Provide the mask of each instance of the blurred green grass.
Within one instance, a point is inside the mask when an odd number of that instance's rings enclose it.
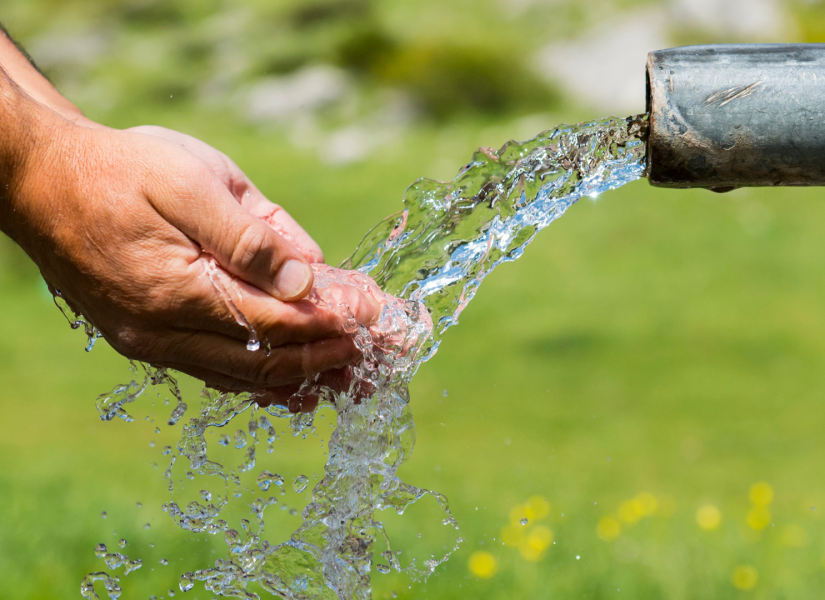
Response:
[[[438,356],[422,369],[411,389],[419,439],[412,460],[401,470],[404,480],[447,494],[466,542],[426,585],[375,574],[375,598],[443,598],[819,598],[825,582],[825,482],[823,379],[825,375],[825,264],[822,236],[825,204],[818,189],[743,190],[720,196],[708,192],[658,190],[640,182],[578,205],[540,236],[520,260],[496,270],[449,334]],[[162,425],[169,410],[158,397],[141,398],[134,407],[135,423],[100,422],[94,407],[94,396],[127,379],[126,362],[101,343],[90,355],[83,352],[83,335],[69,329],[26,259],[5,240],[0,247],[0,399],[4,421],[0,438],[0,596],[11,599],[77,598],[80,578],[105,566],[93,555],[94,544],[128,538],[127,554],[144,559],[144,568],[122,579],[125,599],[167,596],[182,572],[208,566],[226,552],[224,542],[183,532],[159,508],[167,499],[160,448],[175,441],[177,433]],[[272,199],[284,205],[320,241],[333,265],[343,260],[373,223],[399,208],[404,187],[421,175],[449,179],[478,145],[499,146],[516,130],[518,112],[499,114],[460,112],[438,122],[421,121],[398,143],[363,163],[331,169],[308,150],[295,149],[285,138],[201,106],[185,94],[167,101],[165,95],[126,96],[108,109],[91,107],[90,113],[117,127],[153,122],[190,133],[228,152]],[[392,38],[447,37],[463,25],[472,39],[498,32],[500,23],[463,2],[443,8],[389,2],[376,8]],[[548,499],[551,512],[540,524],[553,531],[554,544],[534,563],[500,540],[512,509],[536,495]],[[441,553],[444,532],[434,503],[422,501],[401,518],[387,518],[396,545],[407,553]],[[320,473],[323,460],[318,439],[280,441],[273,456],[260,454],[258,466],[290,476]],[[767,480],[775,491],[770,525],[758,532],[747,525],[750,485]],[[185,16],[152,16],[161,27],[156,39],[172,45],[192,14],[209,13],[196,3],[176,3]],[[645,515],[634,523],[620,520],[622,503],[646,491],[672,510]],[[535,129],[604,116],[562,101]],[[491,552],[499,567],[494,577],[479,580],[467,567],[475,551]],[[9,10],[27,36],[39,32],[37,13],[18,1]],[[730,580],[735,567],[752,564],[759,576],[754,589],[739,592]],[[721,510],[721,527],[707,532],[696,523],[696,509],[709,503]],[[272,542],[279,541],[299,520],[285,512],[270,516]],[[619,518],[622,533],[613,542],[599,539],[596,526],[607,515]],[[584,7],[561,5],[555,28],[583,20]],[[76,89],[112,76],[117,63],[72,84]],[[150,76],[122,69],[129,85],[140,88]],[[186,400],[197,407],[197,383],[184,381]],[[102,3],[93,16],[72,13],[78,22],[108,15]],[[66,11],[88,3],[42,3]],[[168,81],[192,64],[175,62]],[[210,598],[199,584],[188,596]],[[133,20],[135,38],[148,26]],[[158,8],[158,2],[125,4]]]
[[[411,390],[419,437],[416,452],[402,473],[405,480],[446,494],[462,527],[463,547],[425,586],[376,574],[376,599],[395,591],[402,597],[610,597],[619,593],[643,598],[735,597],[729,576],[736,564],[753,564],[760,574],[754,597],[817,598],[823,582],[823,436],[822,372],[825,361],[825,255],[820,244],[825,212],[820,190],[743,190],[719,197],[708,192],[656,190],[640,182],[579,204],[538,238],[522,259],[493,273],[435,359],[423,368]],[[222,543],[183,533],[158,508],[165,500],[159,447],[174,440],[175,431],[153,436],[151,422],[99,422],[93,406],[94,396],[124,379],[126,363],[103,345],[86,355],[81,334],[70,330],[43,288],[7,270],[0,293],[0,391],[3,412],[0,576],[8,598],[72,597],[83,574],[103,568],[91,551],[96,543],[128,538],[133,555],[146,559],[146,567],[124,579],[125,598],[147,597],[174,586],[181,572],[209,564],[223,552]],[[397,209],[405,184],[430,170],[444,130],[422,127],[397,155],[317,176],[323,167],[271,137],[236,129],[196,115],[168,113],[163,120],[229,151],[270,196],[288,206],[338,263],[372,222]],[[529,562],[499,540],[511,509],[536,494],[552,504],[547,524],[557,541],[541,561]],[[616,512],[622,501],[644,491],[676,501],[672,517],[650,516],[622,532],[638,546],[630,563],[595,533],[599,518]],[[433,551],[435,507],[422,506],[391,522],[399,547]],[[764,479],[776,489],[772,525],[759,535],[745,527],[749,486]],[[281,450],[258,465],[281,473],[320,472],[322,457]],[[454,125],[455,144],[442,155],[460,165],[489,123]],[[468,555],[482,548],[499,559],[499,572],[489,580],[477,580],[467,570]],[[697,508],[708,501],[721,508],[723,526],[717,531],[702,531],[694,521]],[[805,529],[803,547],[783,546],[781,531],[790,524]],[[154,414],[160,424],[169,408],[140,402],[134,412]],[[196,405],[197,385],[189,382],[186,397]],[[162,557],[177,559],[167,568],[156,563]]]

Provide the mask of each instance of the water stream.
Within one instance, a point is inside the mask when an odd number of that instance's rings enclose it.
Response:
[[[293,435],[312,436],[317,412],[292,414],[282,406],[259,407],[253,394],[224,394],[205,388],[198,413],[185,423],[176,449],[163,450],[171,459],[165,475],[171,497],[163,510],[186,531],[224,537],[228,547],[227,557],[181,578],[180,589],[187,592],[200,582],[217,596],[257,599],[261,589],[286,599],[369,599],[372,572],[403,571],[416,580],[428,577],[462,542],[445,496],[401,481],[396,472],[411,454],[416,439],[408,386],[420,365],[434,356],[445,333],[472,299],[484,278],[499,264],[517,259],[537,234],[581,198],[614,189],[643,176],[647,116],[560,126],[524,143],[507,142],[500,150],[479,149],[451,183],[420,179],[406,190],[403,211],[382,221],[367,234],[352,256],[337,269],[316,264],[316,283],[309,300],[340,312],[347,320],[348,331],[365,358],[349,370],[334,389],[324,377],[307,380],[289,401],[319,398],[321,407],[333,407],[336,425],[330,439],[324,473],[302,513],[303,523],[287,540],[276,544],[266,539],[266,519],[272,519],[285,483],[271,454],[278,434],[271,419],[288,419]],[[442,525],[455,533],[453,551],[421,561],[401,559],[400,552],[395,551],[380,519],[382,511],[402,512],[425,495],[433,498],[443,509]],[[165,385],[176,402],[168,423],[175,425],[188,411],[174,379],[165,369],[133,364],[140,377],[97,399],[102,419],[131,419],[127,407],[153,386]],[[354,285],[382,303],[379,320],[368,328],[359,324],[334,290]],[[244,429],[235,431],[234,447],[240,454],[240,465],[232,468],[226,459],[218,460],[205,434],[239,423],[242,414],[249,416]],[[85,598],[97,598],[93,582],[101,580],[112,600],[121,594],[118,577],[103,571],[84,578],[81,590]],[[251,517],[233,529],[227,520],[250,489],[247,479],[253,481],[259,494],[248,506]],[[200,490],[200,498],[189,501],[174,473],[181,467]],[[122,565],[133,571],[140,563],[99,549],[111,570]],[[74,327],[85,326],[90,338],[97,333],[88,323],[61,306]],[[294,491],[304,491],[310,480],[302,475],[293,482]],[[226,434],[212,437],[224,449],[233,443]],[[226,290],[217,271],[209,273],[219,290]],[[376,556],[376,544],[386,549]],[[268,454],[257,452],[266,443]],[[257,337],[249,348],[258,349]]]

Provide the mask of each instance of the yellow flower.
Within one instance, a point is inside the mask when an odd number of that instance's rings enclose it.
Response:
[[[532,519],[540,520],[545,518],[549,515],[550,509],[550,503],[545,498],[538,496],[533,496],[528,500],[526,505],[530,513],[532,513]]]
[[[613,541],[621,534],[621,526],[618,520],[611,516],[602,517],[597,526],[597,533],[599,538],[605,541]]]
[[[520,553],[524,559],[531,561],[537,561],[541,559],[553,541],[553,532],[542,526],[535,526],[519,546]]]
[[[770,511],[765,506],[755,506],[747,513],[746,522],[750,528],[759,531],[770,525],[772,519]]]
[[[774,496],[774,490],[768,483],[763,481],[764,482],[757,482],[751,486],[749,494],[751,501],[755,506],[765,507],[772,503]]]
[[[659,504],[657,498],[652,494],[648,492],[642,492],[633,499],[633,503],[636,510],[643,516],[651,515],[656,512]]]
[[[501,533],[501,538],[505,545],[514,547],[519,546],[525,537],[525,527],[517,524],[504,527]]]
[[[498,560],[491,554],[484,551],[476,551],[469,557],[468,565],[470,572],[477,577],[481,579],[488,579],[494,576],[498,569]]]
[[[755,587],[758,580],[758,574],[755,568],[750,565],[739,565],[734,570],[731,576],[731,580],[734,586],[735,587],[740,590],[749,590]]]
[[[622,503],[619,508],[618,513],[619,518],[624,522],[632,524],[637,522],[642,516],[640,505],[632,500],[627,500]]]
[[[621,520],[627,523],[633,524],[640,520],[642,517],[650,515],[656,512],[659,503],[656,497],[652,494],[648,492],[643,492],[631,499],[624,501],[620,506],[618,510],[618,515]]]
[[[528,523],[534,520],[535,516],[531,507],[525,504],[520,504],[513,507],[510,513],[510,522],[511,526],[522,526],[526,524],[521,522],[526,519]]]
[[[803,528],[798,525],[793,524],[787,526],[782,530],[781,541],[786,546],[799,548],[808,544],[808,534]]]
[[[718,529],[721,523],[721,512],[716,506],[708,504],[701,507],[697,510],[696,517],[697,524],[704,530],[712,531]]]

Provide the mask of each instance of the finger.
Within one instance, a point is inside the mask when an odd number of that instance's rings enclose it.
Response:
[[[351,367],[333,369],[323,372],[308,394],[299,394],[302,383],[288,385],[261,390],[256,394],[255,401],[262,407],[273,405],[287,406],[294,412],[298,412],[294,408],[306,412],[313,410],[317,405],[320,398],[319,392],[324,388],[339,394],[346,392],[354,401],[359,402],[375,392],[375,385],[371,382],[360,379],[356,380]]]
[[[210,170],[214,174],[241,205],[252,214],[266,222],[299,249],[308,262],[324,262],[323,253],[318,245],[309,235],[288,213],[265,197],[238,166],[226,155],[194,137],[158,126],[138,126],[130,129],[129,131],[162,138],[179,146],[206,162]]]
[[[219,270],[217,274],[219,283],[234,306],[254,329],[259,339],[274,347],[294,343],[306,343],[346,335],[346,320],[350,313],[360,323],[368,325],[376,320],[381,310],[381,305],[375,297],[352,286],[339,285],[324,290],[331,302],[316,304],[308,298],[294,302],[280,302],[256,288]],[[244,340],[249,338],[249,331],[234,318],[224,298],[216,289],[206,270],[207,258],[203,257],[191,264],[184,286],[190,297],[185,310],[178,312],[178,320],[170,325],[180,328],[209,331]]]
[[[216,258],[220,265],[229,272],[280,300],[293,301],[305,297],[311,288],[313,276],[310,266],[299,250],[261,221],[242,208],[203,162],[186,155],[177,155],[178,149],[170,144],[165,144],[173,169],[163,169],[150,184],[149,198],[162,216]]]
[[[170,369],[181,372],[200,380],[208,387],[215,389],[223,393],[257,392],[260,388],[242,380],[236,379],[210,369],[185,364],[172,361],[166,361],[163,366]]]
[[[303,412],[312,412],[319,404],[320,398],[317,394],[301,395],[296,395],[302,384],[294,384],[287,386],[283,386],[262,391],[255,396],[254,400],[260,407],[267,407],[273,405],[287,407],[292,413]]]
[[[201,332],[173,334],[168,340],[169,355],[160,364],[174,364],[176,368],[185,372],[205,369],[244,383],[252,388],[274,387],[298,382],[327,370],[342,367],[360,359],[361,355],[350,338],[346,337],[322,340],[306,344],[293,344],[272,349],[268,354],[262,351],[250,352],[243,341],[216,334]]]
[[[311,263],[324,263],[324,254],[320,247],[315,241],[285,209],[270,201],[256,188],[250,184],[250,188],[243,196],[241,202],[242,206],[261,219],[302,252],[303,256]]]

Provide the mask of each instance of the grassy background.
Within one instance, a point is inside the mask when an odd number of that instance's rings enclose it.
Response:
[[[450,333],[437,358],[422,369],[411,390],[419,437],[415,454],[401,474],[406,481],[447,494],[466,542],[425,586],[391,575],[374,577],[375,598],[430,598],[819,598],[825,582],[825,479],[823,379],[825,375],[825,265],[822,237],[825,209],[820,189],[743,190],[720,196],[703,191],[659,191],[641,181],[594,200],[583,201],[539,237],[521,260],[496,271]],[[177,432],[161,425],[170,409],[154,396],[139,400],[134,423],[98,421],[93,398],[127,377],[126,362],[102,344],[86,355],[82,333],[70,331],[25,257],[5,240],[0,253],[0,456],[0,596],[11,599],[76,598],[81,577],[104,567],[91,551],[96,543],[129,539],[126,554],[144,559],[144,568],[123,579],[124,599],[169,596],[182,572],[209,565],[224,552],[223,542],[183,533],[159,508],[166,499],[160,447],[175,440]],[[160,123],[197,136],[229,153],[271,198],[286,206],[320,242],[332,264],[344,258],[371,224],[397,208],[405,186],[421,175],[448,179],[478,145],[500,145],[531,109],[529,105],[422,118],[396,145],[361,163],[329,169],[311,151],[293,148],[282,133],[259,128],[190,99],[161,101],[157,97],[89,110],[111,126]],[[552,530],[555,542],[539,561],[530,561],[500,540],[512,509],[536,494],[549,500],[551,509],[542,524]],[[434,507],[424,501],[390,524],[398,547],[425,554],[440,551],[442,534]],[[322,445],[312,439],[280,441],[273,456],[260,455],[258,466],[290,476],[320,473]],[[769,525],[760,532],[747,525],[750,485],[767,480],[776,491]],[[425,29],[441,8],[388,2],[380,5],[387,22]],[[12,1],[9,11],[28,35],[38,34],[38,16],[50,7],[91,5]],[[541,114],[535,129],[602,116],[561,98],[551,113]],[[618,517],[622,503],[642,492],[655,494],[661,509],[632,523]],[[481,549],[497,558],[497,574],[482,580],[468,570],[468,559]],[[707,503],[721,510],[721,526],[711,532],[697,526],[696,511]],[[759,579],[751,590],[738,591],[730,580],[735,567],[754,566]],[[612,514],[620,519],[621,536],[609,542],[596,535],[599,520]],[[467,24],[470,37],[490,31],[495,15],[476,12]],[[298,523],[297,516],[270,517],[273,541]],[[557,10],[572,22],[586,18],[566,4]],[[187,398],[196,405],[197,383],[185,382]],[[188,597],[210,598],[199,584]],[[88,85],[110,80],[102,75],[88,75]],[[299,509],[307,494],[285,500]]]

